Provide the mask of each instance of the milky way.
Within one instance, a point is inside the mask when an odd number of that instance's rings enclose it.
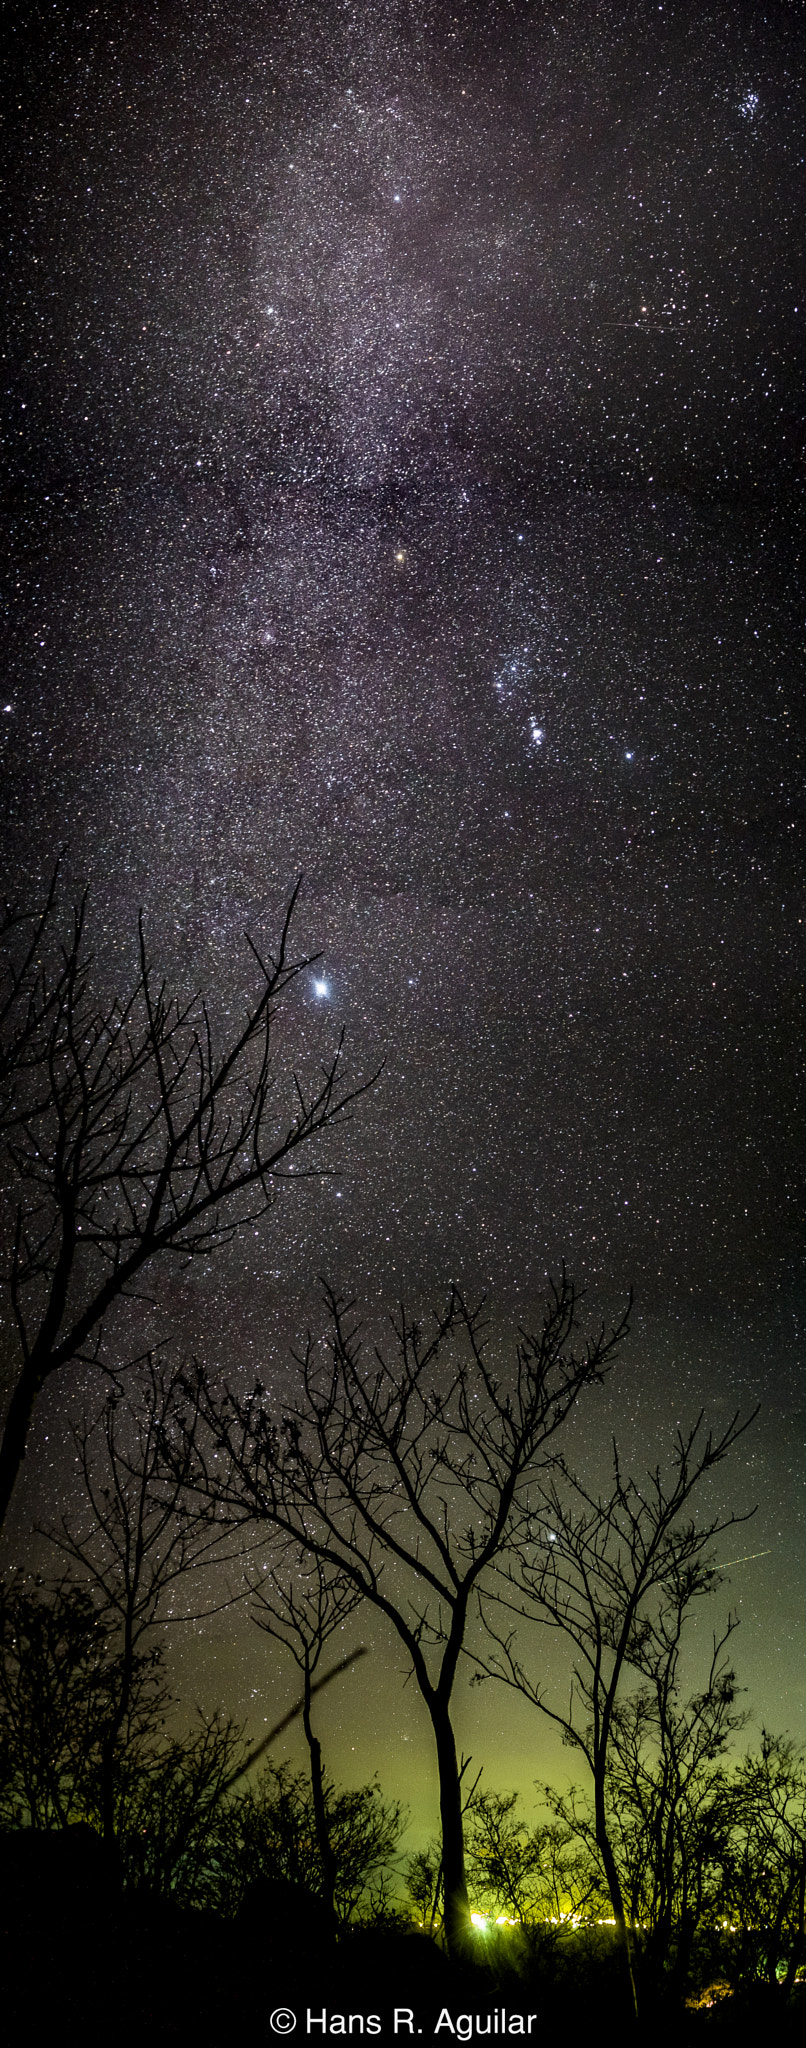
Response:
[[[10,338],[7,348],[11,619],[4,701],[7,889],[34,888],[65,843],[73,875],[91,877],[98,957],[125,977],[140,904],[156,955],[179,986],[202,985],[226,1008],[248,976],[242,933],[267,931],[302,870],[301,940],[323,952],[289,1019],[303,1056],[331,1042],[342,1021],[357,1068],[386,1056],[385,1074],[342,1151],[344,1178],[284,1209],[272,1236],[204,1279],[205,1300],[224,1300],[241,1358],[265,1353],[266,1330],[308,1315],[321,1270],[373,1299],[431,1300],[453,1276],[489,1294],[507,1328],[565,1256],[598,1306],[638,1289],[628,1425],[765,1394],[766,1419],[739,1477],[763,1496],[775,1534],[767,1587],[803,1559],[803,1108],[799,1063],[804,1017],[802,593],[793,542],[802,489],[803,34],[797,8],[745,6],[225,6],[33,8],[12,55]]]

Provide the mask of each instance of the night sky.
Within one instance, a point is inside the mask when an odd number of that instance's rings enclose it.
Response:
[[[337,1151],[341,1177],[283,1201],[258,1239],[161,1290],[160,1323],[219,1370],[255,1367],[288,1385],[287,1342],[316,1314],[317,1275],[354,1288],[372,1320],[400,1296],[425,1313],[454,1278],[489,1297],[494,1345],[536,1313],[547,1273],[565,1256],[595,1320],[637,1290],[625,1363],[575,1426],[568,1454],[600,1464],[613,1428],[637,1471],[705,1404],[717,1423],[762,1401],[762,1414],[724,1476],[731,1501],[760,1511],[726,1558],[754,1553],[725,1590],[744,1623],[733,1648],[756,1717],[806,1737],[802,1592],[806,1562],[804,1327],[804,607],[795,549],[803,495],[804,18],[800,5],[304,4],[68,5],[10,11],[10,284],[4,383],[10,600],[3,713],[5,891],[33,894],[63,845],[73,880],[90,879],[97,972],[122,986],[133,969],[137,909],[171,982],[235,1020],[251,982],[244,930],[266,940],[300,871],[299,945],[324,956],[289,1003],[284,1053],[310,1065],[344,1025],[353,1070],[386,1069]],[[335,1772],[406,1793],[432,1784],[428,1730],[395,1648],[378,1639],[374,1656],[330,1703],[322,1741]],[[267,1678],[265,1638],[231,1618],[184,1644],[184,1685],[263,1724],[294,1694],[293,1668]],[[458,1731],[494,1785],[539,1779],[550,1748],[534,1717],[486,1689],[462,1695]],[[43,1403],[13,1528],[21,1558],[28,1526],[69,1499],[62,1396]]]

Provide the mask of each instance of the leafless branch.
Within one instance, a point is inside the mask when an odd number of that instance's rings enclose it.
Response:
[[[261,1221],[273,1207],[281,1184],[327,1171],[319,1141],[348,1123],[356,1104],[378,1077],[352,1083],[343,1074],[343,1035],[317,1076],[307,1083],[294,1076],[291,1103],[287,1107],[275,1050],[277,1010],[287,990],[316,957],[291,957],[290,936],[299,883],[288,901],[278,941],[264,960],[250,940],[260,984],[243,1023],[218,1045],[206,1005],[198,997],[185,1004],[170,998],[150,959],[141,920],[137,977],[127,995],[97,1008],[85,940],[86,898],[80,902],[66,937],[57,943],[56,876],[50,894],[19,955],[12,945],[26,918],[8,912],[6,930],[13,951],[4,992],[2,1054],[15,1083],[13,1115],[6,1120],[5,1152],[15,1214],[5,1276],[19,1349],[19,1369],[0,1448],[0,1523],[20,1467],[33,1408],[45,1380],[87,1356],[115,1303],[132,1297],[158,1261],[203,1257]],[[52,973],[39,963],[39,948],[57,955]]]

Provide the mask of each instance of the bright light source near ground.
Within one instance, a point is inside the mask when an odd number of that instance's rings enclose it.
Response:
[[[499,1927],[508,1926],[517,1926],[518,1922],[503,1914],[496,1916],[495,1920],[491,1922],[490,1918],[477,1912],[471,1912],[471,1924],[480,1932],[488,1932],[491,1926]]]

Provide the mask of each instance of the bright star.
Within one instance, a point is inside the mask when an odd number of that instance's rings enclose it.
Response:
[[[329,984],[324,980],[314,980],[313,987],[315,995],[320,998],[326,997],[329,993]]]

